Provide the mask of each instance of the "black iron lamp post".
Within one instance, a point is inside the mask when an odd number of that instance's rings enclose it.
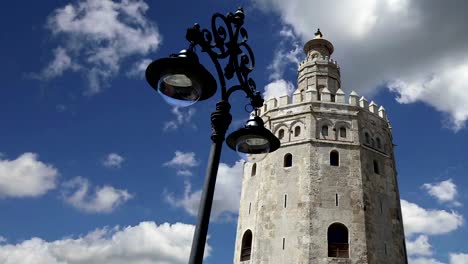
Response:
[[[253,69],[255,64],[253,52],[247,43],[248,35],[243,25],[245,16],[241,7],[234,13],[228,13],[226,16],[218,13],[214,14],[211,21],[211,31],[202,28],[197,24],[187,30],[186,37],[190,44],[188,49],[161,59],[152,62],[146,69],[146,78],[148,82],[168,103],[179,106],[188,106],[198,101],[208,99],[216,93],[217,83],[213,76],[201,65],[195,52],[196,45],[201,47],[201,51],[207,53],[215,66],[221,91],[221,99],[216,105],[216,110],[211,114],[212,132],[212,143],[204,186],[199,208],[198,219],[190,256],[190,264],[202,264],[218,168],[220,160],[221,151],[226,132],[232,120],[228,99],[232,93],[239,90],[243,91],[250,100],[250,104],[256,114],[247,121],[245,127],[232,133],[226,140],[227,145],[234,150],[247,161],[254,162],[261,160],[270,152],[277,150],[280,146],[280,141],[268,130],[264,126],[262,119],[257,116],[257,109],[262,106],[264,101],[256,89],[255,82],[248,75]],[[239,83],[227,88],[226,81],[231,80],[235,76]],[[222,69],[220,61],[227,61]]]

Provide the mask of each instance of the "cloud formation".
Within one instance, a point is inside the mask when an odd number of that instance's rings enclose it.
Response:
[[[212,215],[213,219],[222,219],[231,220],[233,216],[238,213],[242,181],[242,174],[244,161],[242,160],[236,162],[232,167],[224,163],[220,163],[219,167],[213,203]],[[166,195],[166,200],[173,206],[185,209],[190,215],[195,216],[197,215],[202,190],[192,191],[192,184],[186,181],[185,184],[184,196],[180,198],[175,197],[175,195],[171,193]]]
[[[63,183],[63,191],[62,195],[65,202],[82,211],[89,213],[109,213],[115,210],[119,206],[134,197],[126,190],[117,189],[111,186],[93,187],[87,179],[80,177],[76,177]]]
[[[40,196],[55,188],[59,172],[54,166],[42,162],[38,160],[38,155],[34,153],[24,153],[14,160],[3,159],[0,156],[0,197],[35,197]]]
[[[416,255],[423,256],[431,256],[433,252],[432,251],[432,247],[430,243],[429,244],[429,239],[427,235],[421,235],[416,238],[417,239],[411,240],[407,240],[406,243],[407,252],[408,256],[412,256]]]
[[[422,188],[426,190],[430,195],[434,197],[440,202],[445,203],[449,203],[456,206],[460,206],[462,204],[456,200],[458,194],[457,190],[457,186],[454,184],[452,178],[447,180],[436,183],[430,184],[432,183],[427,183],[422,185]]]
[[[291,95],[294,91],[294,85],[290,82],[283,79],[279,79],[274,81],[273,81],[268,84],[265,86],[263,96],[265,100],[267,100],[271,98],[278,98],[285,95]]]
[[[193,225],[178,223],[172,224],[166,223],[158,225],[153,222],[142,222],[134,226],[95,229],[82,237],[73,238],[69,237],[49,242],[39,238],[35,237],[17,244],[10,244],[0,245],[0,263],[7,264],[101,264],[125,264],[129,263],[136,264],[184,264],[188,261],[194,229]],[[210,255],[211,247],[207,245],[205,257]]]
[[[191,176],[194,174],[188,169],[195,167],[199,165],[199,161],[196,159],[195,154],[194,152],[189,152],[175,151],[175,156],[169,161],[163,164],[165,166],[171,167],[177,169],[177,175],[186,176]]]
[[[189,108],[185,110],[183,108],[177,107],[173,107],[171,111],[175,118],[175,119],[165,122],[163,127],[163,131],[172,131],[177,129],[182,125],[191,123],[191,121],[196,112],[196,108]],[[192,124],[192,125],[195,129],[196,126]]]
[[[264,88],[263,97],[267,100],[271,98],[277,98],[286,95],[291,95],[295,89],[294,84],[284,79],[284,74],[287,69],[296,69],[302,55],[302,49],[299,43],[299,39],[295,34],[292,28],[284,26],[280,31],[279,34],[282,38],[274,52],[273,60],[268,67],[270,84],[269,82]]]
[[[120,168],[122,163],[125,161],[124,157],[116,153],[111,153],[107,155],[107,156],[103,161],[103,166],[110,168]]]
[[[468,32],[464,24],[468,3],[456,1],[448,3],[435,0],[420,1],[398,0],[364,0],[348,1],[332,0],[328,1],[310,0],[252,0],[255,6],[266,12],[273,12],[279,14],[283,23],[291,27],[304,43],[312,38],[316,28],[320,27],[325,37],[334,43],[336,50],[334,57],[341,64],[343,89],[349,92],[353,90],[369,95],[375,93],[377,87],[387,84],[389,89],[397,94],[397,100],[401,103],[422,102],[445,114],[449,126],[455,131],[464,127],[468,118],[468,91],[467,87],[468,53]],[[324,12],[313,12],[319,10]]]
[[[445,264],[433,258],[429,258],[423,257],[411,258],[411,256],[408,260],[408,263],[411,264]]]
[[[48,18],[47,28],[60,43],[58,47],[54,50],[53,59],[37,77],[44,79],[52,79],[62,75],[69,70],[80,72],[87,76],[88,88],[84,93],[91,95],[100,92],[110,78],[114,77],[118,73],[123,62],[130,57],[143,57],[157,49],[162,39],[154,23],[144,16],[149,7],[143,0],[130,1],[126,0],[115,1],[107,0],[85,0],[56,9]],[[126,72],[135,72],[139,69],[131,69]]]
[[[401,199],[401,205],[404,222],[405,235],[410,236],[414,234],[439,235],[451,232],[462,226],[464,221],[463,216],[454,211],[450,212],[443,210],[427,209],[423,208],[418,205]]]
[[[451,253],[450,256],[450,264],[467,264],[468,262],[468,254],[460,253]]]

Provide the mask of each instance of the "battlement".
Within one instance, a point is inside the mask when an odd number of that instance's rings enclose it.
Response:
[[[333,64],[337,68],[339,69],[340,67],[336,60],[331,59],[329,56],[318,55],[317,53],[317,56],[307,56],[303,61],[299,63],[298,68],[302,68],[305,64],[309,63],[326,64]]]
[[[369,102],[364,96],[359,96],[354,90],[349,94],[347,103],[345,94],[340,88],[333,96],[327,88],[322,90],[319,97],[317,91],[313,86],[309,86],[307,90],[304,91],[296,90],[292,96],[287,95],[276,98],[269,98],[260,109],[260,115],[264,115],[268,112],[306,103],[321,104],[321,108],[326,108],[328,104],[330,108],[340,105],[341,106],[357,107],[374,115],[388,122],[386,111],[383,106],[379,106],[373,101]]]

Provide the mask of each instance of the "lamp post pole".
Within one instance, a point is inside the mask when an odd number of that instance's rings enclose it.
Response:
[[[221,91],[221,99],[216,105],[216,109],[211,115],[212,133],[211,137],[212,143],[207,167],[206,176],[199,207],[198,218],[192,245],[189,264],[201,264],[203,259],[217,175],[223,142],[227,131],[232,119],[230,112],[231,106],[228,101],[231,94],[236,91],[243,91],[250,100],[250,105],[254,111],[262,106],[264,102],[260,94],[256,89],[255,82],[249,76],[255,65],[254,55],[250,47],[247,43],[248,35],[243,25],[245,16],[241,7],[236,12],[225,15],[215,13],[211,20],[211,30],[203,29],[197,24],[187,30],[186,37],[190,44],[189,48],[176,55],[154,61],[149,65],[146,71],[146,78],[150,85],[165,97],[170,97],[177,100],[193,101],[194,95],[200,95],[200,100],[207,99],[216,92],[216,82],[209,72],[198,63],[198,58],[195,53],[195,47],[200,47],[202,51],[208,54],[215,67]],[[233,133],[228,137],[227,142],[229,147],[244,154],[251,155],[249,159],[259,153],[258,157],[266,153],[274,151],[279,148],[280,142],[271,132],[264,128],[263,121],[257,115],[254,119],[250,119],[245,127]],[[228,88],[226,82],[236,77],[238,83]],[[220,61],[226,62],[222,67]]]
[[[224,138],[232,118],[229,112],[230,108],[230,104],[226,101],[219,101],[216,107],[216,111],[211,114],[211,120],[213,133],[211,137],[212,141],[204,185],[199,205],[198,218],[193,240],[192,245],[189,263],[192,264],[199,264],[203,262],[204,251],[208,229],[212,205],[217,175]]]
[[[222,147],[225,138],[226,132],[231,122],[232,118],[230,111],[231,106],[228,101],[230,94],[236,90],[243,90],[250,99],[253,107],[259,107],[263,104],[263,100],[256,91],[255,82],[247,75],[253,70],[254,64],[254,59],[253,52],[247,44],[247,31],[242,27],[244,22],[244,15],[243,11],[240,7],[234,14],[230,13],[225,16],[218,13],[214,14],[211,22],[212,32],[206,29],[201,29],[199,25],[197,24],[187,30],[186,38],[190,43],[191,49],[197,45],[201,47],[203,52],[206,52],[214,63],[218,76],[218,80],[221,87],[221,100],[216,104],[216,109],[211,115],[212,135],[211,137],[212,143],[207,168],[204,186],[201,197],[198,214],[198,218],[191,249],[189,264],[198,264],[202,263],[203,259],[211,211]],[[231,79],[236,75],[240,83],[226,90],[226,79]],[[222,70],[219,60],[225,58],[229,59],[226,67]],[[221,26],[216,25],[218,21],[224,22]],[[241,49],[243,46],[248,54],[243,53]],[[240,41],[238,37],[243,37]]]

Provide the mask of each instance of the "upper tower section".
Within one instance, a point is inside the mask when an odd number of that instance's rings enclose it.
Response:
[[[299,65],[298,72],[298,90],[302,92],[308,90],[317,91],[317,101],[321,100],[320,96],[323,92],[330,93],[332,103],[334,100],[337,93],[342,93],[341,89],[340,70],[339,65],[330,57],[334,50],[334,48],[331,42],[323,38],[323,34],[318,29],[315,34],[315,38],[307,42],[304,46],[304,50],[306,57],[304,61]]]

